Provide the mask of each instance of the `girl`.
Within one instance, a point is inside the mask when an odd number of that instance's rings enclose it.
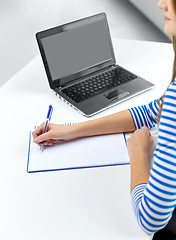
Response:
[[[176,56],[175,56],[172,79],[170,85],[162,97],[148,104],[113,114],[109,116],[97,119],[70,126],[62,126],[54,124],[49,124],[47,133],[43,134],[45,122],[33,132],[33,136],[34,142],[38,144],[43,141],[45,145],[51,145],[55,143],[57,139],[67,141],[81,137],[106,134],[128,132],[135,131],[127,141],[128,154],[130,159],[131,177],[131,195],[132,203],[137,220],[142,229],[148,234],[152,234],[168,226],[170,230],[176,233],[176,225],[172,228],[174,217],[174,212],[176,205],[176,79]],[[173,46],[175,54],[176,52],[176,0],[159,0],[158,7],[164,11],[165,27],[165,32],[173,36]],[[158,143],[154,153],[154,163],[150,172],[148,162],[148,156],[151,150],[153,143],[149,129],[159,123]]]

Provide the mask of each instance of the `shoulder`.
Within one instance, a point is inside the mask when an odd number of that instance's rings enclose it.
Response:
[[[164,99],[164,103],[168,101],[170,102],[174,101],[175,103],[176,99],[176,78],[169,86],[166,91],[165,94]]]
[[[176,91],[176,78],[169,86],[166,91],[167,92],[171,90],[173,90],[173,92]]]

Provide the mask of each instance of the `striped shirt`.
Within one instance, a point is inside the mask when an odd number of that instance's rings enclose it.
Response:
[[[141,227],[146,233],[151,234],[165,227],[168,222],[169,221],[176,206],[176,79],[168,88],[165,94],[161,116],[160,121],[158,135],[158,142],[154,154],[154,161],[150,174],[148,183],[143,183],[138,185],[134,187],[131,193],[131,197],[133,209],[138,222]],[[154,101],[146,105],[132,108],[129,110],[132,116],[136,129],[140,129],[144,125],[150,128],[154,127],[157,122],[157,116],[159,109],[158,100],[154,100]]]

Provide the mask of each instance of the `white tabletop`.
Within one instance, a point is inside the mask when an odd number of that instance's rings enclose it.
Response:
[[[17,240],[38,240],[59,239],[66,240],[70,239],[74,240],[95,240],[99,239],[103,240],[128,239],[148,239],[151,237],[144,233],[138,225],[133,213],[130,200],[130,170],[129,165],[97,168],[37,173],[26,173],[29,131],[35,126],[39,124],[45,120],[48,105],[52,104],[54,108],[52,118],[52,122],[56,123],[75,122],[85,121],[89,120],[55,96],[49,87],[42,62],[39,55],[26,66],[4,85],[0,89],[0,111],[1,115],[0,146],[0,239]],[[156,84],[156,87],[151,90],[124,102],[94,116],[90,119],[101,117],[134,106],[146,103],[161,95],[169,83],[171,78],[173,57],[172,45],[170,44],[112,39],[113,41],[117,63],[122,66]]]

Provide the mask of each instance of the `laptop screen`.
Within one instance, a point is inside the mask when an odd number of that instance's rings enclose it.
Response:
[[[106,63],[113,60],[113,56],[109,35],[105,21],[106,20],[102,19],[95,22],[91,22],[75,28],[60,32],[50,36],[45,37],[41,39],[46,59],[51,76],[53,81],[76,74],[78,73],[96,66],[102,63]]]

